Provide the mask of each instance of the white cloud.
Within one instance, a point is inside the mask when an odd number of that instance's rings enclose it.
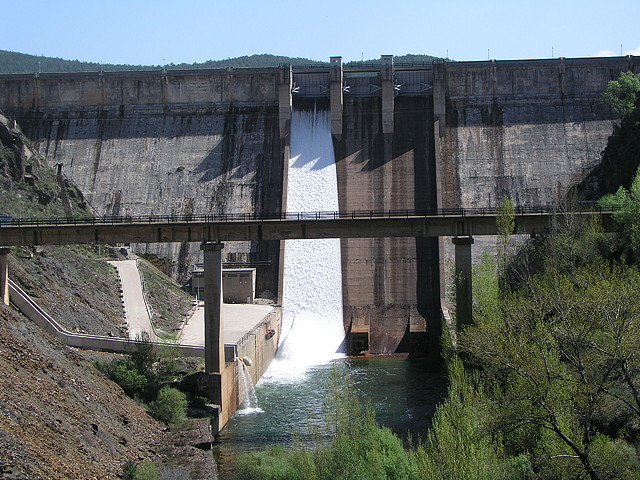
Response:
[[[594,57],[598,57],[617,56],[621,54],[618,52],[614,52],[608,49],[603,49],[592,55]],[[640,56],[640,44],[639,46],[633,49],[629,50],[628,50],[623,54],[626,55]]]
[[[596,53],[593,55],[591,56],[598,57],[602,57],[613,56],[616,54],[610,50],[606,49],[605,50],[601,50]]]
[[[634,49],[626,51],[625,55],[629,55],[640,56],[640,45]]]

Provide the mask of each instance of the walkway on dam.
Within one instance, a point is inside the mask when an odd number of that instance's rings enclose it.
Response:
[[[224,328],[223,338],[224,344],[238,344],[243,337],[254,330],[256,326],[262,322],[266,316],[270,314],[274,309],[274,305],[234,304],[229,304],[223,303],[222,306],[223,328]],[[189,345],[204,346],[204,306],[198,306],[194,311],[192,315],[187,321],[182,331],[180,338],[180,343]]]
[[[117,268],[122,284],[124,303],[130,340],[135,340],[145,331],[149,333],[151,341],[161,341],[155,334],[147,306],[144,297],[144,290],[136,260],[119,260],[107,262]],[[233,304],[222,304],[222,312],[224,329],[223,340],[225,344],[238,344],[243,337],[256,328],[273,309],[273,305]],[[179,343],[185,345],[204,346],[204,306],[198,306],[186,322],[182,330]]]
[[[137,260],[117,260],[107,262],[117,268],[122,286],[123,292],[124,307],[128,329],[130,339],[135,340],[141,336],[143,332],[148,332],[150,341],[159,341],[153,329],[149,312],[144,296],[143,286],[137,264]]]

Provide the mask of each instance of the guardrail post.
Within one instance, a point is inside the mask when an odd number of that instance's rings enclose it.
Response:
[[[2,301],[5,305],[9,305],[9,301],[8,274],[8,255],[10,251],[10,248],[4,247],[0,247],[0,294]]]

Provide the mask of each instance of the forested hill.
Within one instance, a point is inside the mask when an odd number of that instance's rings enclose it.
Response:
[[[33,73],[38,72],[45,73],[138,70],[156,70],[163,67],[162,65],[140,65],[106,64],[40,56],[0,50],[0,73]],[[256,68],[277,66],[281,64],[290,64],[294,66],[302,66],[325,65],[329,63],[300,58],[296,58],[266,54],[258,54],[222,60],[211,60],[201,63],[166,64],[166,69],[190,69],[240,67],[251,67]],[[394,58],[397,63],[430,63],[437,58],[427,55],[403,55]],[[348,64],[357,64],[361,62],[351,62]]]

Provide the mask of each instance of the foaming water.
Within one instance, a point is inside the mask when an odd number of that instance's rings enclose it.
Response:
[[[290,382],[303,378],[310,366],[322,364],[341,356],[338,351],[344,338],[342,293],[340,239],[320,239],[316,240],[289,240],[285,241],[283,293],[284,314],[283,319],[285,333],[276,358],[263,378],[262,382]],[[335,160],[330,129],[330,113],[326,110],[314,111],[296,111],[292,112],[287,204],[286,212],[339,211]]]

